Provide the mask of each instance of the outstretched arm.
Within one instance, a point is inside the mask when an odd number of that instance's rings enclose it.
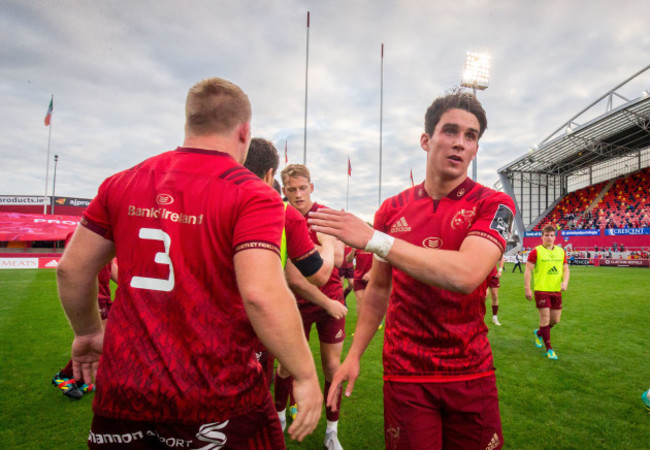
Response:
[[[369,248],[368,245],[378,233],[391,241],[388,253],[383,255],[388,262],[418,281],[452,291],[467,294],[476,289],[487,277],[501,255],[501,250],[489,240],[476,236],[466,237],[458,251],[431,249],[414,245],[402,240],[389,237],[373,229],[360,219],[349,213],[333,210],[322,209],[317,212],[310,212],[308,222],[316,232],[331,234],[354,248],[365,248],[374,252],[375,248]],[[475,256],[482,255],[481,259]]]

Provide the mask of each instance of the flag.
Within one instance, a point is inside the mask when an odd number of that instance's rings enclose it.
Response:
[[[348,157],[348,176],[351,176],[351,164],[349,156]]]
[[[285,139],[285,152],[284,150],[285,167],[288,163],[288,153],[287,146],[287,142]]]
[[[51,118],[53,110],[53,96],[49,104],[49,105],[44,121],[45,126],[49,126],[51,121]]]
[[[412,170],[411,168],[410,173],[410,178],[412,185],[413,186],[414,186],[414,182]]]

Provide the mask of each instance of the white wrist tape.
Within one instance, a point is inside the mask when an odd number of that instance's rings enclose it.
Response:
[[[375,254],[379,257],[385,259],[387,256],[395,240],[393,237],[379,231],[375,230],[371,238],[368,242],[365,248],[366,251],[369,251]]]

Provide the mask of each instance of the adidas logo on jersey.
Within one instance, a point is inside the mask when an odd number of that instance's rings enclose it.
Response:
[[[559,272],[555,266],[554,266],[546,273],[549,275],[558,275]]]
[[[411,231],[411,227],[409,226],[408,225],[404,217],[402,216],[399,220],[392,225],[390,232],[391,234],[400,232],[404,232]]]
[[[499,434],[495,433],[492,438],[490,442],[486,448],[486,450],[492,450],[496,449],[499,445],[500,444],[500,440],[498,435]]]

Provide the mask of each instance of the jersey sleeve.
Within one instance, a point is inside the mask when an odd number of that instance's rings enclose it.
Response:
[[[537,251],[538,250],[534,249],[528,254],[527,261],[528,262],[535,264],[537,259]]]
[[[502,253],[505,250],[506,242],[510,234],[514,218],[514,213],[515,209],[513,200],[507,195],[501,192],[496,192],[488,197],[482,202],[477,211],[477,217],[466,236],[477,236],[485,238],[492,242],[499,248]]]
[[[287,205],[286,210],[285,226],[287,245],[287,252],[288,256],[294,263],[298,260],[303,259],[317,251],[315,245],[310,237],[306,221],[302,214],[291,205]]]
[[[285,225],[287,252],[288,256],[303,276],[308,277],[319,271],[323,264],[323,260],[310,236],[309,230],[305,219],[300,212],[291,205],[287,205],[285,211]]]
[[[97,196],[91,201],[88,207],[84,212],[81,221],[80,220],[81,225],[107,239],[113,240],[113,235],[109,219],[109,214],[107,208],[107,190],[111,182],[111,178],[107,179],[100,185]]]
[[[234,253],[249,249],[265,249],[276,252],[280,256],[281,237],[284,224],[284,206],[278,194],[260,181],[245,189],[241,189],[238,208],[239,213],[234,223],[233,238],[233,245]]]
[[[386,221],[387,209],[390,204],[390,199],[386,199],[382,204],[375,214],[373,222],[373,229],[389,234],[389,228],[385,221]]]

